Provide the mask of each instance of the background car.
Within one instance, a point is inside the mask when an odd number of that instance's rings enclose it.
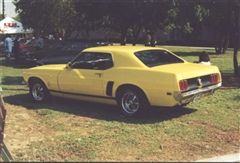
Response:
[[[98,46],[103,45],[102,43],[89,42],[73,41],[48,40],[48,39],[44,40],[44,48],[40,50],[35,48],[34,41],[35,40],[31,40],[21,39],[20,43],[21,61],[22,64],[32,66],[32,67],[41,65],[52,64],[60,64],[67,63],[73,59],[74,58],[84,49],[90,47]]]

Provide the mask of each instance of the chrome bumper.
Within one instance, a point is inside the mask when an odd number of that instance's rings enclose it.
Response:
[[[181,105],[189,103],[201,97],[208,95],[213,94],[215,90],[221,87],[222,83],[218,83],[217,85],[208,86],[208,87],[201,88],[194,90],[182,93],[180,92],[176,92],[174,93],[174,97],[178,104],[179,105]]]

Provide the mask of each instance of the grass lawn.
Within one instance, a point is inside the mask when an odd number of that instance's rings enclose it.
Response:
[[[21,73],[24,68],[13,68],[4,64],[2,59],[1,66],[2,87],[7,110],[7,118],[5,132],[5,142],[16,161],[26,161],[30,160],[35,161],[190,161],[218,155],[239,152],[240,144],[240,80],[233,77],[232,50],[228,51],[226,55],[218,56],[213,54],[215,50],[206,48],[171,47],[165,46],[170,50],[181,56],[189,61],[198,61],[197,55],[204,50],[210,53],[211,62],[219,67],[223,76],[223,88],[220,89],[212,96],[205,97],[197,101],[191,103],[182,109],[160,108],[153,108],[148,115],[142,118],[127,118],[120,114],[115,106],[106,105],[54,98],[51,102],[44,104],[37,104],[32,102],[28,95],[28,88],[22,82]]]

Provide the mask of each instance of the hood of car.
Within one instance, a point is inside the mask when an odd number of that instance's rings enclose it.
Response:
[[[60,70],[61,70],[65,68],[66,66],[66,64],[52,64],[48,65],[38,66],[30,69],[40,69],[44,70],[42,69],[47,70],[51,70],[49,69],[53,70],[51,69]]]
[[[218,67],[214,66],[205,65],[201,64],[189,63],[179,63],[175,64],[170,64],[153,67],[151,69],[163,72],[174,74],[180,79],[186,79],[194,77],[202,76],[215,73],[219,73],[219,71]]]

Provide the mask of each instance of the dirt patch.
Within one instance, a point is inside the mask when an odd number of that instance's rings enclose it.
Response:
[[[198,127],[203,126],[210,132],[208,133],[212,140],[219,140],[221,142],[232,143],[232,144],[240,147],[240,135],[239,131],[233,130],[223,130],[216,126],[206,122],[195,120],[197,121],[189,121],[188,123],[192,125]],[[214,132],[211,131],[214,130]]]
[[[23,107],[7,104],[5,105],[7,112],[5,134],[5,140],[4,140],[8,147],[10,151],[18,151],[27,147],[31,142],[44,140],[45,135],[47,134],[51,134],[51,130],[50,132],[45,126],[40,124],[35,118],[34,113],[33,111],[26,111],[27,109]]]
[[[193,120],[186,123],[189,124],[193,127],[205,128],[206,134],[204,141],[196,141],[192,140],[191,143],[186,142],[182,145],[182,149],[185,151],[191,152],[189,154],[196,158],[196,160],[219,155],[223,155],[226,154],[226,151],[239,152],[240,142],[240,135],[239,130],[235,130],[231,129],[227,130],[224,130],[219,127],[207,122],[198,120]],[[195,151],[192,154],[191,151]]]
[[[215,139],[221,141],[219,142],[224,142],[228,144],[231,144],[237,147],[240,147],[240,136],[239,132],[230,130],[231,131],[224,132],[220,131],[216,133],[209,133],[209,135]]]

